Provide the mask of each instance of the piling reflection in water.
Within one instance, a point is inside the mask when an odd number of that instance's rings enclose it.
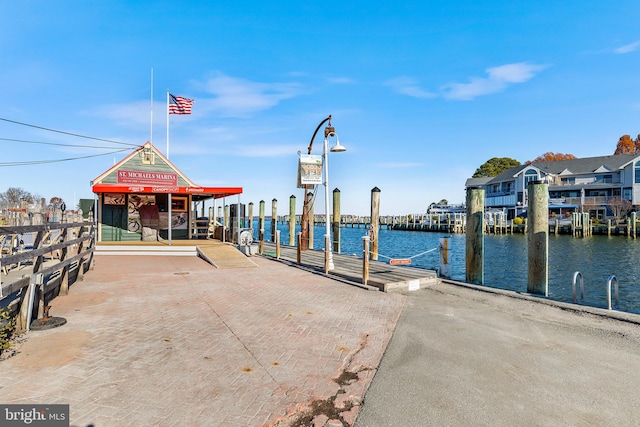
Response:
[[[583,274],[585,291],[584,300],[577,303],[602,308],[607,308],[606,291],[607,279],[613,274],[619,282],[620,303],[617,310],[640,314],[640,241],[623,236],[594,235],[583,238],[576,238],[565,235],[549,235],[549,299],[572,303],[572,282],[574,273],[578,271]],[[526,293],[527,289],[527,236],[522,234],[508,235],[486,235],[484,244],[485,252],[485,286]],[[381,229],[379,233],[379,261],[387,261],[391,258],[409,258],[433,248],[437,248],[441,237],[450,237],[451,273],[453,280],[465,281],[465,235],[427,232],[397,231]],[[362,257],[362,237],[369,232],[363,228],[341,228],[341,253]],[[439,251],[434,251],[412,259],[412,266],[426,269],[437,270],[439,263]],[[315,233],[314,249],[324,248],[322,226]],[[288,226],[280,225],[282,242],[288,242]],[[254,236],[257,240],[257,221],[254,225]]]

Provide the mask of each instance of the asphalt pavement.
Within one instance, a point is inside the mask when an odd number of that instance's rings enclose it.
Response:
[[[496,291],[484,292],[457,285],[444,284],[410,293],[391,341],[367,393],[355,427],[430,426],[636,426],[640,423],[640,316],[624,314],[612,319],[607,311],[545,301],[509,292]]]

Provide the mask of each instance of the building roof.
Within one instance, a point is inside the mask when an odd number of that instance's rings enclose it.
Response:
[[[243,193],[242,187],[205,187],[197,185],[187,177],[156,148],[149,141],[137,148],[119,162],[97,177],[91,184],[93,193],[117,193],[156,194],[160,193],[183,194],[190,194],[195,201],[210,198],[220,198]]]
[[[488,177],[479,177],[477,178],[468,178],[465,183],[465,187],[471,188],[476,187],[482,187],[494,178]]]
[[[485,184],[507,181],[511,181],[524,169],[529,166],[525,164],[525,165],[516,166],[509,169],[500,174],[495,177],[490,178]]]
[[[599,172],[615,171],[623,168],[628,164],[636,159],[640,158],[640,155],[634,154],[624,154],[620,155],[614,155],[594,157],[566,160],[543,162],[536,162],[532,164],[547,173],[555,175],[560,175],[564,172],[576,175],[583,174],[589,174]]]
[[[640,155],[634,154],[624,154],[622,155],[614,155],[565,160],[541,162],[520,165],[509,169],[497,176],[490,179],[483,184],[499,183],[500,182],[511,181],[521,172],[525,169],[532,167],[541,171],[546,174],[557,175],[575,175],[612,172],[623,168],[630,163],[640,158]],[[481,183],[474,185],[484,185]]]

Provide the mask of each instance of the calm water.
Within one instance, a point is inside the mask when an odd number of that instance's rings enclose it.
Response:
[[[549,235],[549,299],[572,303],[572,281],[574,273],[579,270],[584,278],[585,296],[583,304],[606,309],[606,286],[608,278],[614,274],[618,280],[620,304],[613,309],[640,314],[640,239],[635,240],[622,236],[592,236],[583,238]],[[412,266],[422,268],[437,270],[439,265],[439,250],[421,254],[437,247],[441,237],[450,237],[452,279],[465,282],[465,235],[424,232],[394,231],[384,229],[379,232],[379,261],[386,261],[390,258],[412,258]],[[485,235],[485,286],[511,290],[526,293],[527,277],[527,236],[522,234],[509,235]],[[362,237],[369,232],[366,228],[341,228],[341,253],[362,256]],[[314,249],[324,248],[324,227],[316,227],[314,234]],[[279,225],[282,244],[289,244],[288,225]],[[266,232],[269,240],[270,225],[267,219]]]

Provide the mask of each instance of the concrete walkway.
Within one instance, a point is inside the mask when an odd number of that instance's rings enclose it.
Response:
[[[505,291],[481,291],[444,283],[438,286],[414,292],[410,294],[389,347],[368,392],[356,423],[356,427],[416,426],[638,426],[640,421],[640,315],[618,314],[619,319],[611,318],[606,310],[587,308],[537,299]]]
[[[72,426],[290,426],[308,423],[337,426],[354,424],[361,401],[388,344],[406,296],[365,290],[260,257],[253,257],[257,268],[218,269],[195,257],[137,256],[96,256],[95,270],[88,272],[84,280],[73,285],[68,296],[55,298],[49,315],[66,318],[65,326],[43,331],[31,331],[16,347],[16,355],[0,362],[0,403],[69,404]]]

